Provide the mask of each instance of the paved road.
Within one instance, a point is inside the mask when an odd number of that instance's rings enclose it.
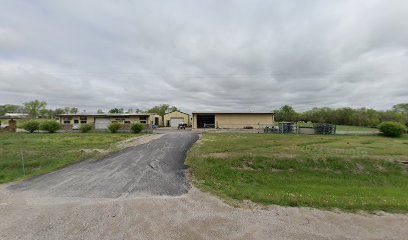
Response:
[[[95,161],[86,161],[75,164],[55,172],[21,182],[8,188],[13,191],[18,191],[25,190],[46,192],[49,196],[62,197],[112,198],[135,196],[167,195],[174,196],[186,193],[190,187],[184,176],[184,161],[186,152],[198,138],[198,134],[187,132],[170,132],[165,134],[160,138],[145,144],[130,148],[118,153],[113,156]]]

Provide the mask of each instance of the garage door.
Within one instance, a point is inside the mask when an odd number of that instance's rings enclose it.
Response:
[[[178,124],[184,123],[183,119],[176,118],[172,118],[170,121],[170,126],[173,127],[177,127],[180,125]]]
[[[96,118],[95,121],[95,129],[99,129],[99,130],[103,129],[107,129],[108,125],[111,123],[110,119],[106,118]]]

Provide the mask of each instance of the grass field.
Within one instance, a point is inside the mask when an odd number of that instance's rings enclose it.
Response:
[[[369,127],[353,126],[341,125],[337,125],[336,128],[337,131],[378,131],[378,129]],[[311,123],[298,123],[296,124],[300,127],[304,127],[311,128],[313,127],[313,124]]]
[[[325,136],[311,135],[235,134],[209,134],[203,134],[202,140],[188,153],[187,162],[192,172],[192,180],[200,189],[211,192],[228,199],[242,200],[246,199],[263,204],[275,204],[287,206],[301,206],[328,209],[336,208],[348,211],[366,210],[367,211],[408,212],[408,176],[406,166],[402,162],[408,162],[408,136],[397,138],[387,138],[379,136],[347,136],[335,135]]]
[[[0,183],[9,182],[49,172],[77,161],[93,157],[102,157],[107,152],[87,150],[88,149],[108,149],[114,151],[114,143],[133,137],[138,136],[137,134],[122,134],[100,133],[57,133],[53,134],[39,133],[30,134],[26,133],[0,133]],[[25,175],[24,175],[22,165],[22,158],[24,159]]]

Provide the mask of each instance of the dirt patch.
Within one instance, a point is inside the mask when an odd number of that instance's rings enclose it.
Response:
[[[107,149],[80,149],[79,151],[86,154],[99,154],[106,155],[112,152],[123,149],[136,146],[147,143],[151,141],[159,138],[164,135],[160,134],[151,134],[147,135],[144,135],[128,139],[125,140],[120,142],[113,145]],[[79,150],[71,150],[75,152]]]
[[[147,135],[144,135],[128,139],[120,142],[116,144],[115,145],[114,147],[121,149],[132,147],[147,143],[153,140],[161,138],[164,135],[162,134],[151,134]]]
[[[211,153],[207,155],[210,157],[224,159],[229,158],[227,157],[232,157],[230,156],[234,154],[231,153],[225,152],[222,152],[218,153]]]

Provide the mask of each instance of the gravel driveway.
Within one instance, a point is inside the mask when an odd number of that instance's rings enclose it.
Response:
[[[242,208],[234,208],[215,197],[189,186],[183,174],[185,153],[198,138],[197,133],[187,132],[169,132],[144,144],[130,148],[115,155],[98,161],[85,161],[46,175],[11,185],[0,185],[0,239],[98,239],[228,239],[405,239],[408,235],[408,216],[400,214],[385,214],[376,215],[343,213],[304,208],[289,208],[274,206],[263,208],[249,203]]]

